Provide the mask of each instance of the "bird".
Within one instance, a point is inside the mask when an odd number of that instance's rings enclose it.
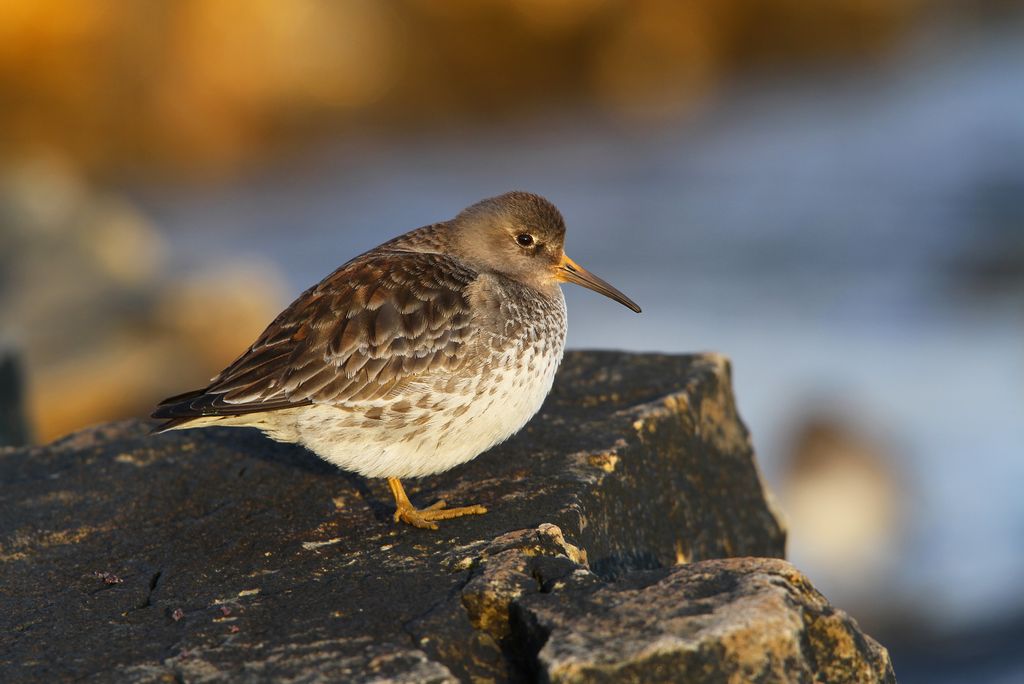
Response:
[[[202,388],[163,400],[151,415],[165,421],[152,432],[219,426],[256,428],[275,441],[300,444],[335,466],[371,478],[386,478],[395,503],[394,521],[436,530],[438,521],[488,512],[479,504],[448,508],[444,499],[419,510],[411,502],[400,480],[438,474],[470,460],[518,432],[540,408],[550,390],[565,349],[567,318],[561,283],[575,283],[609,297],[638,313],[642,310],[632,299],[570,259],[564,252],[566,226],[562,214],[551,202],[536,194],[514,191],[479,201],[448,220],[409,231],[348,261],[301,295],[279,314],[243,353]]]

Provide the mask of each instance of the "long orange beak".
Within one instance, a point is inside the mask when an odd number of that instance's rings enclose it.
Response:
[[[602,279],[578,265],[565,254],[556,269],[555,277],[558,281],[575,283],[611,298],[629,308],[635,312],[640,313],[641,309],[636,303],[620,291]]]

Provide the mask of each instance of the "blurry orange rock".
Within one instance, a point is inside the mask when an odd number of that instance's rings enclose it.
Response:
[[[160,128],[167,134],[163,153],[204,155],[212,162],[238,160],[253,148],[272,142],[273,130],[288,126],[290,119],[308,122],[314,117],[341,116],[372,106],[394,85],[398,42],[394,35],[394,23],[384,3],[254,0],[190,1],[175,4],[166,39],[167,56],[163,77],[156,85],[156,114]]]
[[[0,172],[0,326],[4,344],[13,346],[25,358],[29,419],[39,440],[47,440],[91,423],[146,413],[154,402],[186,385],[206,379],[245,348],[281,306],[280,280],[271,266],[226,267],[177,282],[163,267],[166,247],[157,230],[127,202],[115,196],[96,191],[80,181],[69,164],[52,158],[31,160]]]
[[[282,295],[284,287],[275,267],[269,264],[248,261],[219,265],[216,272],[204,271],[170,282],[159,294],[153,320],[177,343],[178,353],[187,355],[190,360],[183,365],[196,375],[193,380],[185,379],[177,371],[175,385],[201,385],[249,346],[283,306]]]
[[[808,63],[826,57],[864,58],[887,47],[925,13],[922,0],[712,0],[631,2],[627,0],[411,0],[401,3],[319,0],[156,0],[139,4],[107,0],[71,3],[59,0],[4,0],[0,12],[0,152],[22,152],[48,146],[63,150],[85,169],[111,172],[133,169],[230,171],[253,157],[354,126],[421,127],[486,117],[514,117],[546,108],[570,106],[646,117],[671,115],[685,110],[727,74],[766,62]]]

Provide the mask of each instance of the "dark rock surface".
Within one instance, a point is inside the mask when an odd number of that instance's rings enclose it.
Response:
[[[756,638],[771,640],[782,661],[762,658],[766,682],[787,676],[873,682],[888,670],[885,652],[832,609],[787,564],[773,560],[693,562],[731,556],[783,556],[785,536],[764,495],[746,431],[735,412],[727,362],[720,357],[577,353],[568,355],[544,410],[521,434],[461,468],[408,486],[413,502],[483,503],[489,514],[448,521],[436,533],[394,524],[386,485],[339,472],[298,447],[276,444],[249,430],[198,430],[148,437],[146,422],[100,425],[44,447],[0,451],[0,680],[216,681],[225,679],[307,681],[423,681],[551,679],[569,681],[607,680],[627,675],[649,680],[679,668],[701,667],[705,681],[720,681],[755,665]],[[644,604],[661,595],[660,609],[703,618],[702,627],[679,627]],[[637,657],[670,636],[677,639],[665,659]],[[837,643],[844,649],[841,676],[829,677]],[[617,672],[610,661],[632,663]]]

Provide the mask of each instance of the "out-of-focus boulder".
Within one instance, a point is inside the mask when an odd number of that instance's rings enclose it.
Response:
[[[167,249],[157,229],[127,200],[92,188],[58,157],[37,157],[0,171],[0,319],[3,341],[22,351],[27,388],[26,411],[40,438],[46,440],[92,423],[143,414],[159,399],[206,380],[249,345],[282,305],[280,278],[271,266],[226,264],[213,271],[171,277],[165,266]]]
[[[20,361],[13,352],[0,349],[0,446],[24,446],[31,442],[31,430],[25,414],[23,376]]]

